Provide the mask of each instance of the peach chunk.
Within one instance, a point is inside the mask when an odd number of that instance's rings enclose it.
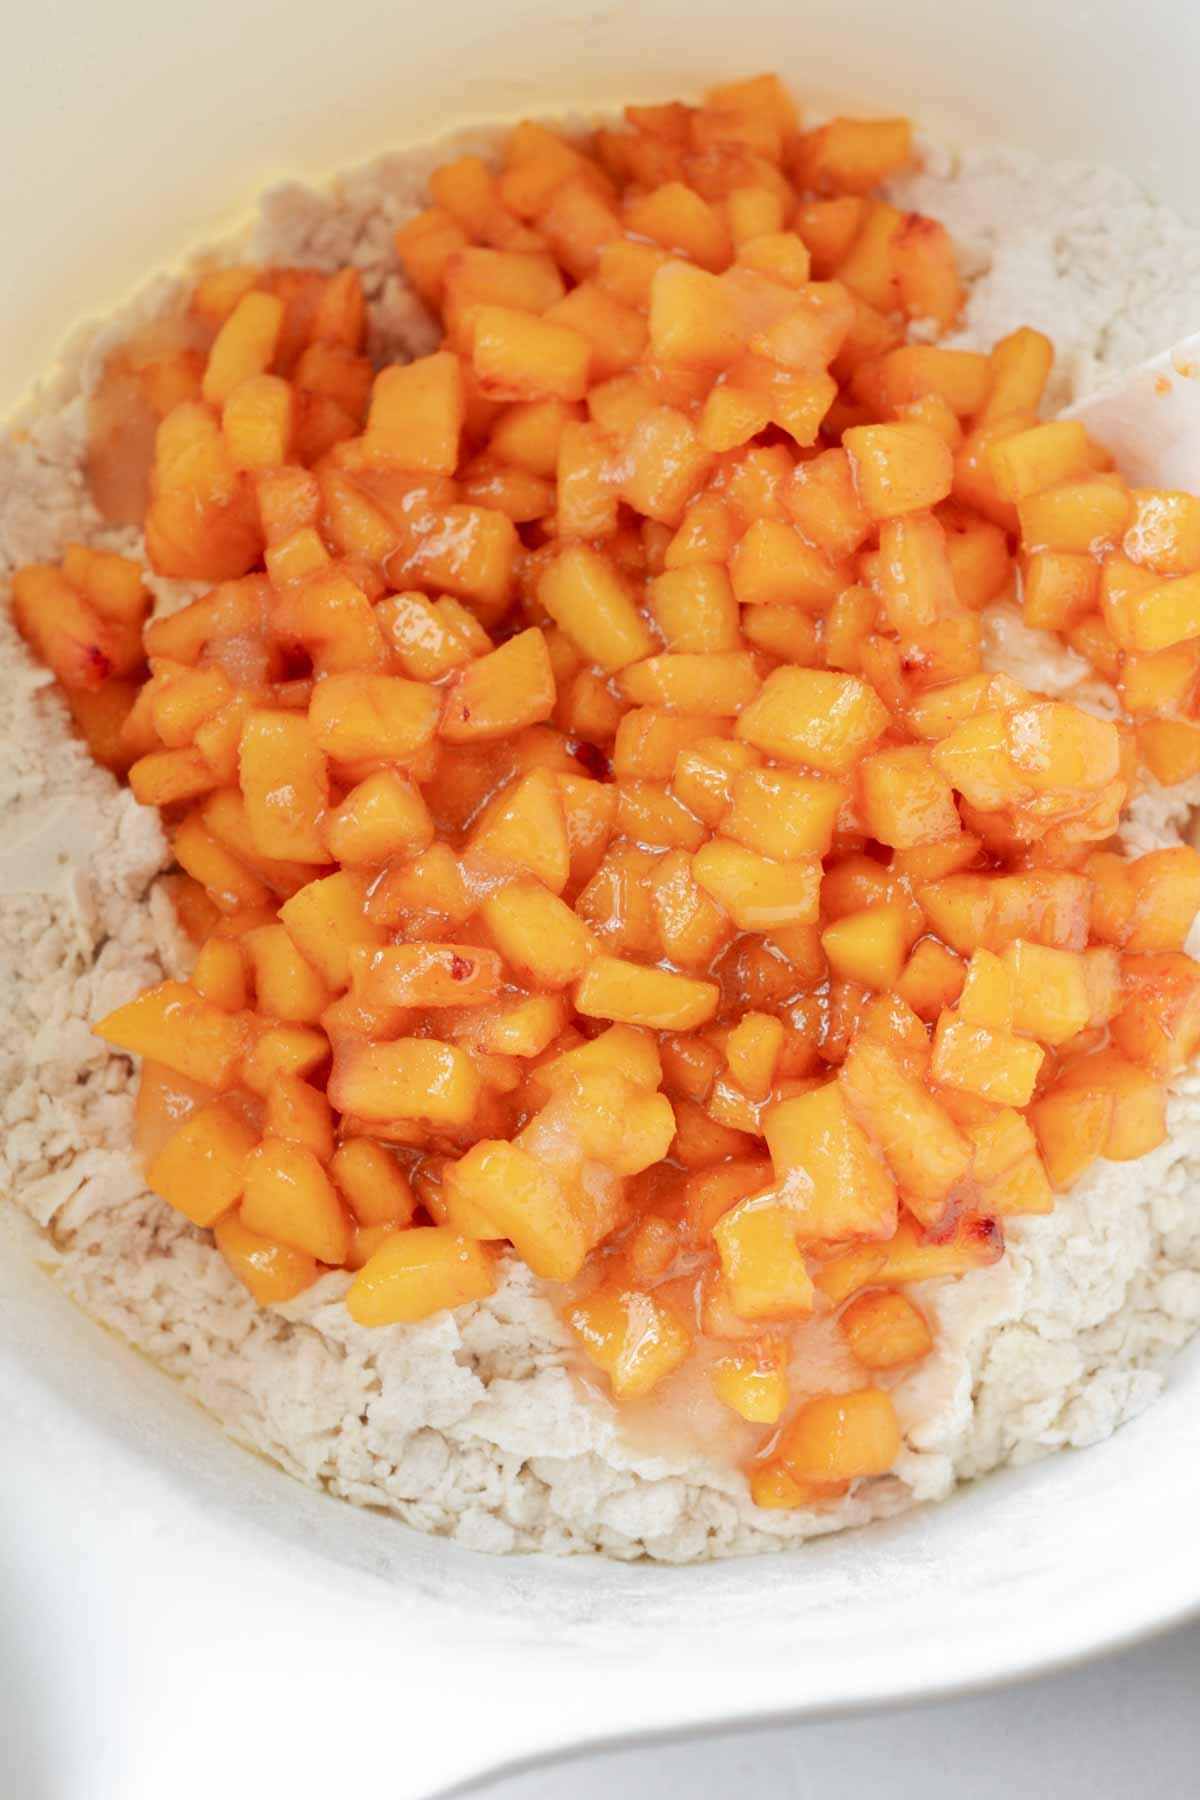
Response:
[[[257,1135],[244,1113],[232,1100],[216,1099],[196,1110],[177,1128],[147,1168],[147,1181],[152,1190],[199,1226],[209,1226],[238,1202],[244,1186],[247,1158],[257,1142]]]
[[[874,690],[858,677],[837,672],[783,667],[773,672],[737,721],[737,738],[786,762],[803,763],[825,774],[845,774],[881,736],[889,724],[888,712]]]
[[[712,1234],[734,1312],[742,1319],[761,1321],[787,1320],[805,1316],[813,1309],[812,1282],[797,1241],[800,1220],[786,1193],[769,1190],[736,1202],[714,1225]]]
[[[890,1369],[917,1362],[929,1354],[933,1347],[933,1338],[927,1320],[918,1307],[907,1297],[896,1293],[877,1291],[862,1294],[848,1305],[839,1318],[839,1326],[856,1360],[869,1369]]]
[[[350,1227],[337,1194],[316,1156],[306,1146],[269,1135],[251,1154],[245,1166],[245,1188],[240,1215],[247,1228],[308,1253],[319,1261],[335,1265],[343,1263],[350,1244]]]
[[[166,980],[150,988],[128,1004],[109,1013],[94,1028],[96,1035],[115,1048],[159,1062],[187,1077],[219,1090],[232,1084],[249,1035],[244,1020],[202,999],[189,984]]]
[[[397,1119],[423,1120],[435,1125],[462,1126],[470,1121],[480,1098],[483,1082],[471,1058],[454,1046],[431,1039],[402,1037],[390,1042],[348,1042],[337,1046],[328,1090],[331,1101],[338,1110],[369,1120],[385,1122]]]
[[[369,1138],[351,1138],[337,1149],[329,1164],[329,1174],[360,1227],[397,1227],[410,1225],[415,1209],[415,1200],[410,1182],[392,1153],[383,1145]]]
[[[596,956],[575,988],[575,1006],[586,1016],[665,1030],[690,1030],[714,1017],[720,992],[715,983],[698,980],[663,969],[651,968],[611,956]]]
[[[845,1092],[839,1082],[828,1082],[808,1093],[784,1100],[764,1111],[762,1125],[781,1194],[789,1202],[792,1234],[808,1241],[828,1241],[852,1237],[888,1238],[896,1227],[897,1203],[895,1183],[847,1105]]]
[[[495,1288],[493,1253],[484,1245],[456,1234],[445,1226],[412,1227],[390,1234],[357,1274],[346,1296],[346,1308],[357,1324],[370,1327],[416,1322],[437,1312],[486,1298]]]
[[[645,1395],[685,1360],[691,1347],[691,1335],[673,1308],[650,1293],[605,1285],[567,1309],[565,1317],[589,1358],[609,1376],[613,1393],[619,1398],[636,1398]]]
[[[217,1220],[213,1228],[215,1242],[232,1271],[260,1305],[282,1304],[296,1296],[314,1283],[320,1272],[316,1259],[307,1252],[264,1236],[250,1229],[236,1212],[229,1212]]]
[[[838,1079],[852,1115],[878,1147],[894,1175],[907,1205],[925,1225],[936,1226],[943,1221],[954,1190],[968,1172],[971,1147],[945,1110],[887,1046],[861,1038],[850,1047]]]
[[[1128,955],[1121,961],[1126,1001],[1111,1023],[1113,1042],[1126,1056],[1147,1068],[1155,1077],[1166,1078],[1186,1062],[1200,1042],[1200,965],[1182,953],[1165,952],[1156,954]]]
[[[935,1032],[931,1070],[935,1080],[948,1087],[960,1089],[1000,1104],[1022,1107],[1030,1102],[1045,1053],[1040,1045],[1002,1029],[996,1030],[963,1017],[960,1012],[950,1008],[940,1016]]]
[[[449,1224],[469,1237],[508,1238],[535,1274],[551,1280],[571,1280],[578,1274],[595,1240],[586,1208],[577,1207],[557,1175],[519,1145],[501,1140],[477,1142],[459,1161],[448,1166],[442,1179]]]
[[[949,780],[935,764],[927,748],[918,744],[877,751],[863,758],[858,768],[863,822],[871,836],[883,844],[902,849],[940,842],[961,833],[961,825]]]
[[[783,1347],[766,1340],[747,1351],[730,1354],[719,1358],[711,1370],[712,1389],[721,1401],[748,1422],[771,1425],[778,1422],[787,1405],[789,1391]]]
[[[821,1396],[805,1404],[781,1434],[776,1453],[787,1469],[801,1479],[828,1481],[849,1480],[884,1473],[892,1466],[901,1447],[900,1432],[891,1398],[880,1389],[868,1388],[853,1393]]]

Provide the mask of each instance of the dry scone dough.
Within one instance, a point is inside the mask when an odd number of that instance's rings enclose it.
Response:
[[[0,749],[0,1108],[0,1185],[54,1239],[60,1282],[86,1309],[169,1369],[233,1434],[305,1480],[481,1550],[587,1551],[678,1562],[769,1548],[943,1497],[960,1478],[1102,1438],[1157,1396],[1171,1355],[1200,1324],[1200,1074],[1182,1080],[1171,1104],[1169,1143],[1135,1165],[1100,1164],[1048,1219],[1012,1224],[1004,1263],[917,1295],[938,1316],[937,1353],[894,1390],[906,1438],[894,1476],[863,1484],[830,1512],[757,1512],[739,1475],[696,1456],[652,1456],[623,1443],[615,1416],[567,1371],[566,1334],[527,1271],[515,1260],[492,1299],[416,1326],[363,1331],[340,1304],[348,1277],[333,1272],[288,1307],[259,1310],[206,1238],[146,1191],[130,1151],[133,1071],[90,1036],[89,1022],[164,974],[186,970],[187,950],[156,880],[168,858],[158,818],[89,761],[46,674],[33,665],[3,612],[0,621],[3,704]],[[946,220],[966,255],[972,295],[960,344],[986,343],[1023,322],[1044,328],[1060,347],[1055,404],[1195,327],[1200,306],[1200,236],[1113,173],[985,151],[954,160],[928,152],[923,172],[898,185],[897,198]],[[395,272],[390,241],[396,224],[424,200],[423,183],[448,144],[353,171],[325,193],[289,184],[264,196],[249,252],[265,260],[361,268],[371,306],[372,349],[379,359],[427,351],[436,333]],[[80,538],[140,555],[138,534],[103,532],[83,483],[84,399],[109,347],[175,290],[160,281],[118,320],[82,337],[58,382],[0,450],[0,575]],[[1032,685],[1067,692],[1086,671],[1076,658],[1026,631],[1015,614],[991,620],[991,654]],[[1177,840],[1200,793],[1152,788],[1135,801],[1124,839],[1131,853]],[[151,579],[162,607],[190,597],[186,585]],[[474,132],[453,147],[489,150],[495,134]],[[1112,709],[1113,697],[1092,684],[1089,703]]]

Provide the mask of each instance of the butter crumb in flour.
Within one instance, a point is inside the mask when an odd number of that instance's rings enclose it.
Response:
[[[0,656],[6,701],[0,751],[0,993],[7,1028],[0,1046],[0,1188],[55,1237],[61,1283],[86,1309],[162,1364],[236,1436],[304,1480],[480,1550],[598,1551],[677,1562],[758,1550],[866,1521],[948,1493],[957,1480],[1101,1438],[1156,1397],[1168,1359],[1200,1323],[1200,1076],[1181,1079],[1171,1104],[1169,1141],[1133,1168],[1100,1163],[1049,1218],[1010,1226],[1006,1261],[916,1295],[938,1320],[938,1349],[894,1391],[906,1441],[894,1475],[860,1486],[829,1512],[756,1512],[738,1475],[692,1454],[652,1455],[625,1439],[608,1404],[587,1394],[569,1371],[567,1334],[526,1268],[514,1260],[492,1299],[411,1327],[357,1328],[340,1302],[349,1278],[333,1273],[285,1308],[259,1310],[208,1241],[146,1191],[132,1155],[132,1072],[90,1035],[89,1021],[187,960],[160,878],[168,856],[157,818],[90,763],[47,676],[34,669],[5,615],[0,616]],[[1061,351],[1050,403],[1059,405],[1195,327],[1200,306],[1200,236],[1116,173],[985,150],[954,159],[934,152],[893,197],[943,219],[966,253],[971,293],[964,330],[948,341],[975,347],[1027,322],[1049,333]],[[289,184],[265,195],[249,252],[272,260],[359,267],[370,303],[373,353],[381,359],[428,350],[433,328],[392,267],[391,239],[447,143],[350,172],[324,193]],[[137,554],[136,536],[102,531],[83,482],[86,390],[110,345],[175,291],[168,281],[78,345],[59,386],[0,448],[0,576],[79,537]],[[990,656],[1030,683],[1111,710],[1112,696],[1098,684],[1076,691],[1084,667],[999,608],[989,622]],[[1177,840],[1200,794],[1151,788],[1135,802],[1124,836],[1130,853]],[[183,583],[152,582],[161,608],[188,597]],[[494,138],[478,130],[456,138],[454,148],[487,150]]]

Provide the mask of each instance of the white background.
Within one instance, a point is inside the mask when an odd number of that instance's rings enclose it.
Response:
[[[896,1713],[712,1737],[688,1743],[619,1751],[527,1771],[470,1791],[483,1800],[781,1800],[1023,1800],[1200,1800],[1200,1629],[1199,1624],[1089,1666],[987,1696]]]

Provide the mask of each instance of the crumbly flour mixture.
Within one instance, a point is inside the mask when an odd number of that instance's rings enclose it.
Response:
[[[88,1023],[188,959],[158,878],[167,860],[156,813],[140,809],[70,736],[65,709],[0,613],[0,1186],[54,1241],[60,1282],[81,1305],[162,1364],[237,1437],[309,1482],[482,1550],[590,1551],[682,1561],[764,1549],[941,1498],[962,1478],[1104,1437],[1157,1396],[1170,1355],[1200,1324],[1200,1073],[1178,1084],[1169,1143],[1135,1165],[1101,1164],[1047,1219],[1012,1225],[1004,1263],[918,1295],[939,1319],[938,1351],[895,1390],[906,1441],[895,1475],[862,1485],[824,1513],[755,1511],[738,1476],[696,1455],[651,1455],[624,1442],[610,1407],[581,1388],[569,1367],[566,1333],[520,1263],[490,1300],[416,1326],[367,1331],[353,1325],[340,1302],[349,1277],[333,1273],[288,1307],[259,1310],[203,1235],[146,1192],[130,1150],[134,1074],[90,1036]],[[1061,403],[1196,326],[1200,305],[1200,236],[1115,173],[988,151],[953,159],[929,152],[923,171],[897,186],[902,202],[943,218],[960,244],[973,287],[961,343],[985,345],[1022,322],[1043,328],[1061,349],[1052,403]],[[433,329],[393,270],[391,233],[414,206],[445,144],[353,172],[324,193],[289,184],[264,196],[249,252],[268,260],[361,268],[371,304],[373,349],[382,359],[429,349]],[[84,399],[109,347],[172,293],[161,281],[115,322],[81,336],[58,382],[0,449],[0,574],[80,537],[137,554],[136,534],[103,533],[83,482]],[[1036,641],[1012,613],[992,620],[992,655],[1032,684],[1063,691],[1084,673],[1074,656]],[[1198,795],[1152,789],[1136,802],[1125,836],[1131,852],[1176,840]],[[187,596],[181,584],[153,581],[162,606]],[[457,147],[487,147],[478,132]]]

